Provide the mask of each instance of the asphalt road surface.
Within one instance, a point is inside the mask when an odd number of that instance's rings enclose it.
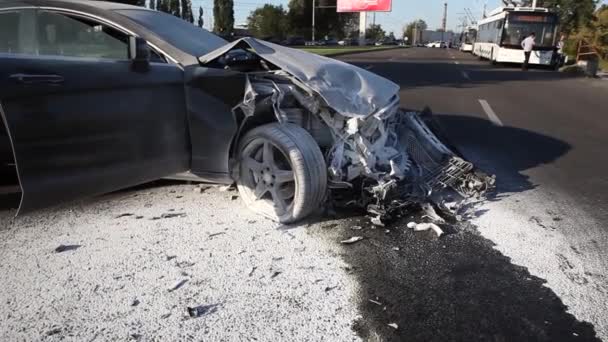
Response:
[[[160,182],[14,218],[15,199],[3,198],[0,205],[0,304],[0,340],[101,341],[109,340],[302,341],[608,341],[608,230],[608,154],[603,150],[607,139],[608,81],[577,78],[546,70],[521,71],[511,66],[494,66],[457,51],[438,49],[398,49],[340,57],[400,83],[402,106],[417,111],[429,106],[453,147],[484,170],[498,176],[497,192],[492,198],[476,207],[469,221],[444,228],[450,233],[438,239],[430,232],[415,233],[405,227],[411,216],[382,229],[372,227],[361,213],[340,211],[335,215],[324,214],[293,226],[280,226],[249,213],[234,194],[211,188],[201,193],[191,184]],[[358,235],[365,239],[350,246],[339,242]]]
[[[541,69],[523,72],[515,66],[494,66],[471,55],[452,50],[416,48],[349,56],[343,59],[388,78],[401,85],[401,107],[419,110],[429,106],[452,144],[465,156],[486,171],[498,175],[497,197],[479,208],[470,228],[442,243],[444,250],[423,247],[414,252],[406,246],[408,256],[426,259],[423,264],[407,258],[396,260],[382,256],[373,262],[361,261],[371,269],[385,269],[379,282],[365,277],[370,292],[383,292],[397,306],[394,312],[401,317],[400,337],[424,340],[579,340],[608,339],[608,186],[608,155],[605,151],[608,134],[608,81],[581,78]],[[428,272],[416,271],[416,267],[428,267]],[[375,313],[373,306],[366,305],[370,314]]]

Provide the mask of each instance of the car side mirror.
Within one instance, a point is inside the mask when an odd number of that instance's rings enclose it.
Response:
[[[131,36],[129,39],[129,55],[132,62],[133,69],[136,71],[148,71],[151,56],[151,52],[146,40],[140,37],[135,37]]]

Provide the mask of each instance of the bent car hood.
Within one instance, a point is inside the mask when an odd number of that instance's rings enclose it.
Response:
[[[293,76],[316,92],[326,101],[328,106],[345,116],[363,118],[373,114],[394,102],[398,98],[399,86],[388,80],[361,68],[333,59],[259,40],[247,36],[198,58],[203,65],[212,61],[234,48],[241,47],[245,44],[251,48],[261,58],[275,65]]]

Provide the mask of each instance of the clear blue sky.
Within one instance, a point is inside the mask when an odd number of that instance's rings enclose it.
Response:
[[[419,18],[425,20],[431,29],[435,29],[440,27],[443,13],[443,6],[444,0],[393,0],[393,8],[392,12],[386,13],[376,13],[376,23],[380,23],[387,32],[393,31],[398,36],[400,36],[403,25],[414,20]],[[461,23],[459,18],[463,16],[464,8],[469,8],[478,19],[481,15],[485,1],[489,12],[503,3],[499,0],[446,0],[448,4],[448,29],[456,30]],[[288,0],[234,0],[235,6],[235,19],[237,24],[241,24],[245,23],[247,16],[253,9],[266,3],[277,5],[283,5],[286,9]],[[201,6],[205,9],[205,27],[209,28],[212,21],[212,14],[213,0],[192,0],[195,17],[198,13],[198,7]],[[368,21],[371,23],[372,19],[371,13]],[[608,4],[608,0],[602,2]]]

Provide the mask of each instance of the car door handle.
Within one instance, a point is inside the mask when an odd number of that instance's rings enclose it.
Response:
[[[62,76],[51,74],[45,75],[47,74],[23,74],[12,74],[9,78],[17,82],[17,83],[30,85],[31,84],[39,84],[58,85],[64,82],[64,78]]]

